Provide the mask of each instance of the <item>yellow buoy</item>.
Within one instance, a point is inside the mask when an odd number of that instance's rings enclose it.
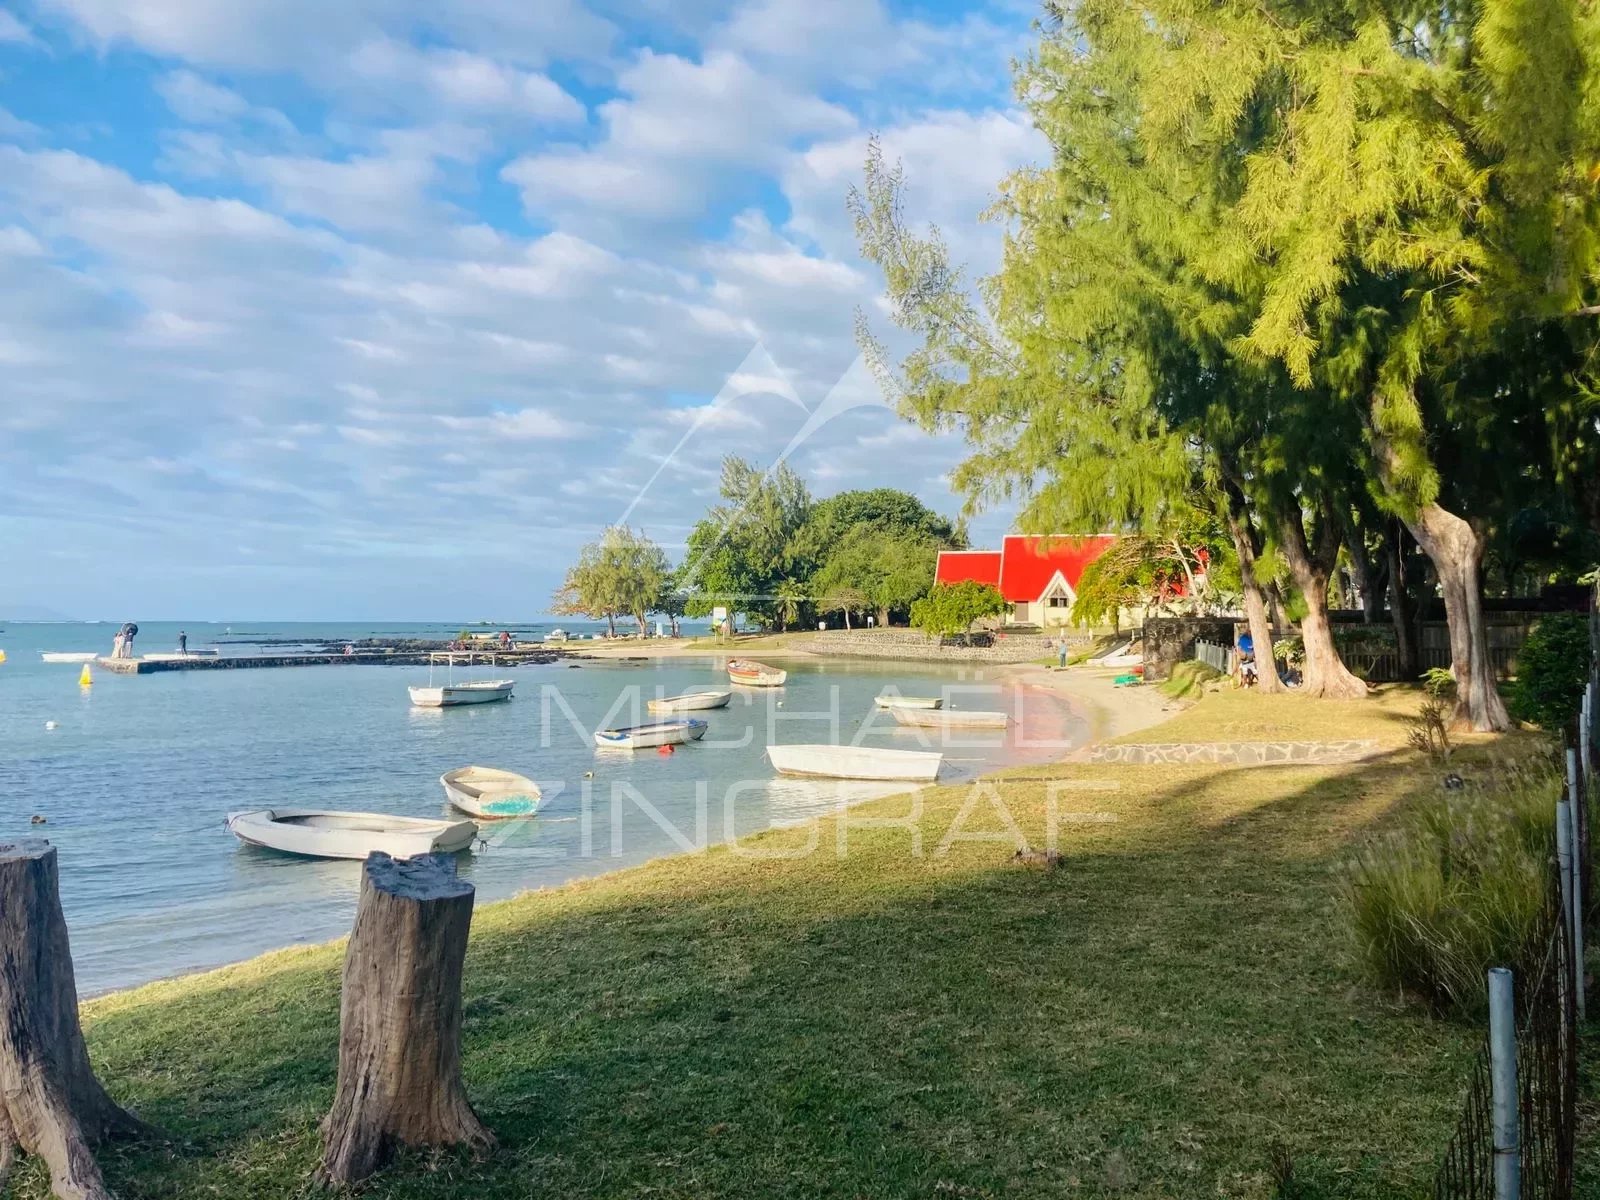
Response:
[[[3,664],[6,660],[6,654],[4,650],[0,650],[0,664]]]
[[[81,687],[88,687],[92,686],[92,676],[90,666],[86,663],[83,667],[80,676],[79,682]]]

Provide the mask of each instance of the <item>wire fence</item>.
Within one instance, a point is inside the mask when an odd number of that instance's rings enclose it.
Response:
[[[1557,807],[1557,833],[1550,857],[1544,929],[1527,961],[1511,964],[1515,1000],[1507,1021],[1514,1019],[1514,1042],[1497,1046],[1493,1030],[1474,1061],[1464,1109],[1435,1180],[1434,1200],[1569,1200],[1573,1198],[1578,1096],[1579,1027],[1584,1007],[1584,930],[1592,911],[1593,889],[1589,836],[1590,804],[1595,795],[1596,748],[1600,736],[1600,602],[1591,615],[1591,661],[1581,712],[1567,738],[1565,795]]]

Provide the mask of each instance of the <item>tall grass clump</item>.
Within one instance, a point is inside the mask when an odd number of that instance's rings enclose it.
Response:
[[[1171,698],[1181,700],[1199,699],[1210,682],[1223,678],[1222,673],[1205,663],[1195,660],[1188,660],[1175,664],[1168,679],[1159,685],[1159,691]]]
[[[1370,842],[1358,853],[1349,877],[1347,899],[1356,942],[1374,982],[1418,997],[1437,1011],[1479,1016],[1486,1005],[1485,974],[1491,965],[1527,969],[1544,947],[1550,899],[1556,802],[1563,782],[1557,761],[1551,756],[1496,766],[1479,782],[1441,795],[1412,816],[1402,829]]]

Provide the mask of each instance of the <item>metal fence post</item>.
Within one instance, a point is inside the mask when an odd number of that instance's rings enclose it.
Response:
[[[1488,973],[1490,1029],[1491,1102],[1495,1200],[1520,1200],[1521,1166],[1519,1103],[1516,1038],[1516,1018],[1512,972],[1505,968],[1491,968]]]

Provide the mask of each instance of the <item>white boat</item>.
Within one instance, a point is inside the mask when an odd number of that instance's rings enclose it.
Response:
[[[1006,712],[974,710],[928,710],[896,707],[889,710],[901,725],[935,728],[1006,728],[1010,719]]]
[[[95,662],[100,656],[97,652],[41,652],[41,660],[46,663],[78,664]]]
[[[421,707],[443,707],[487,703],[511,698],[515,680],[485,680],[439,686],[413,686],[408,689],[412,704]]]
[[[491,819],[531,816],[536,813],[541,801],[541,790],[533,780],[509,771],[478,766],[468,766],[445,773],[440,780],[450,805],[476,818]]]
[[[652,712],[694,711],[721,708],[727,706],[730,701],[732,692],[724,690],[704,690],[684,693],[679,695],[648,700],[647,708]]]
[[[937,778],[943,755],[933,752],[908,751],[862,746],[843,746],[823,744],[769,745],[767,754],[775,769],[785,775],[859,780],[932,782]]]
[[[373,813],[320,810],[268,809],[232,813],[227,820],[227,828],[244,843],[315,858],[363,859],[380,850],[396,858],[409,858],[430,853],[452,853],[468,848],[478,832],[476,822],[432,820]]]
[[[733,659],[726,664],[727,673],[733,682],[747,686],[766,687],[783,686],[787,677],[787,671],[750,660]]]
[[[643,749],[682,744],[703,737],[708,729],[707,721],[687,719],[596,732],[595,739],[600,748]]]
[[[569,638],[567,631],[558,628],[552,630],[544,636],[544,642],[549,643],[565,643]]]
[[[941,709],[943,702],[942,697],[901,696],[890,694],[880,694],[875,699],[876,706],[883,709],[906,708],[929,710]]]

